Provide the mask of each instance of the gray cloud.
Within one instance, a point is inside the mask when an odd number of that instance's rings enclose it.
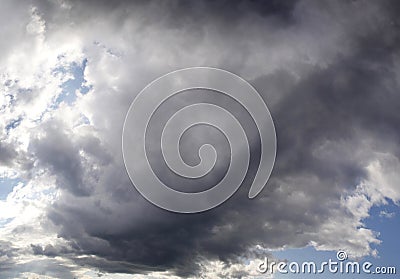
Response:
[[[219,260],[229,263],[237,262],[239,256],[249,256],[249,250],[257,244],[267,248],[302,247],[312,244],[322,249],[336,249],[335,245],[348,248],[357,256],[371,253],[370,244],[377,240],[373,234],[361,234],[357,214],[342,207],[344,194],[355,191],[360,182],[369,179],[367,166],[378,158],[375,153],[389,153],[400,160],[399,137],[399,68],[397,4],[390,1],[375,2],[353,1],[273,1],[266,3],[259,1],[172,2],[76,1],[66,2],[70,7],[65,14],[58,5],[39,0],[38,9],[45,21],[49,39],[70,23],[82,27],[75,33],[82,39],[88,63],[85,79],[93,83],[93,90],[81,100],[80,109],[89,116],[93,130],[74,130],[62,121],[45,120],[31,137],[29,150],[37,160],[37,168],[47,170],[57,178],[57,186],[62,192],[60,198],[47,209],[46,215],[58,229],[57,234],[68,242],[69,247],[32,245],[33,254],[53,257],[58,255],[107,272],[146,273],[169,270],[183,277],[200,274],[202,260]],[[246,196],[258,162],[259,140],[247,115],[230,100],[204,95],[207,101],[230,107],[243,122],[251,139],[251,166],[245,181],[237,193],[222,206],[201,214],[181,215],[164,211],[148,203],[132,186],[123,166],[121,150],[121,133],[124,116],[135,95],[149,82],[161,74],[181,67],[202,65],[221,67],[246,77],[258,90],[270,108],[277,129],[278,153],[275,168],[266,188],[254,201]],[[226,157],[222,157],[211,175],[194,182],[174,177],[157,158],[161,150],[154,148],[151,161],[160,175],[177,188],[202,187],[218,181],[227,169]],[[183,155],[190,163],[197,160],[195,148],[211,137],[221,155],[227,153],[226,143],[218,132],[202,127],[187,135],[182,146]],[[156,114],[150,135],[157,135],[163,119],[179,105],[199,101],[203,98],[183,95],[167,104],[167,109]]]
[[[17,153],[13,148],[13,146],[11,146],[8,144],[0,144],[0,161],[2,164],[9,165],[11,164],[17,155]]]

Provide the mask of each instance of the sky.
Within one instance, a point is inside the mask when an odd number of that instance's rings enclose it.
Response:
[[[397,1],[326,0],[250,1],[169,1],[153,0],[147,1],[1,0],[0,19],[0,229],[0,278],[229,278],[297,278],[301,275],[260,275],[256,268],[264,257],[279,260],[300,261],[335,259],[337,251],[345,251],[351,260],[372,262],[376,266],[396,266],[399,273],[400,187],[400,32],[399,5]],[[198,66],[224,69],[242,77],[255,88],[268,106],[275,125],[277,140],[277,156],[271,176],[264,190],[253,200],[247,197],[260,157],[260,144],[254,124],[245,112],[226,96],[185,92],[168,101],[152,120],[150,161],[156,173],[176,189],[192,188],[198,190],[217,183],[226,172],[229,161],[226,139],[216,130],[209,127],[195,127],[182,138],[182,159],[192,163],[198,161],[196,147],[212,142],[219,156],[211,174],[199,180],[189,181],[173,174],[160,159],[158,135],[166,118],[176,107],[197,102],[206,102],[233,109],[241,123],[247,123],[250,155],[249,169],[239,190],[223,204],[206,212],[191,214],[178,214],[161,209],[146,200],[133,186],[124,167],[121,142],[124,120],[131,103],[143,88],[157,78],[172,71]],[[366,275],[324,275],[324,278],[365,278]],[[396,278],[396,274],[370,276],[380,278]]]

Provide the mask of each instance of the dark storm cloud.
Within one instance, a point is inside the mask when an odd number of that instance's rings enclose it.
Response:
[[[96,159],[93,163],[101,164],[109,164],[111,159],[110,155],[105,151],[100,142],[95,136],[82,136],[71,141],[72,137],[71,132],[66,129],[59,129],[64,126],[63,121],[54,121],[45,122],[41,128],[45,132],[39,136],[33,136],[30,145],[30,151],[36,155],[37,163],[42,167],[51,171],[57,178],[57,183],[59,187],[72,193],[77,196],[85,196],[89,195],[93,188],[93,184],[96,183],[97,175],[95,171],[89,167],[83,168],[80,152],[84,151]]]
[[[398,20],[389,1],[378,4],[375,18],[361,17],[353,21],[340,13],[344,10],[357,11],[365,2],[339,1],[334,4],[322,1],[302,1],[298,3],[290,1],[234,1],[158,2],[142,3],[102,1],[96,2],[72,2],[71,13],[78,17],[83,14],[112,13],[122,17],[115,20],[120,23],[137,5],[145,22],[153,23],[162,14],[169,30],[200,30],[204,25],[216,27],[206,30],[230,41],[235,41],[235,32],[232,26],[255,20],[265,19],[264,24],[270,24],[279,30],[300,24],[303,14],[293,12],[298,6],[349,24],[340,27],[343,38],[351,42],[351,52],[334,55],[334,61],[320,65],[300,61],[297,66],[303,69],[299,76],[283,68],[266,74],[260,70],[259,76],[251,82],[258,90],[270,108],[277,128],[278,154],[274,171],[266,189],[254,200],[248,200],[247,194],[257,161],[257,140],[252,147],[252,167],[245,183],[235,195],[222,206],[201,214],[187,215],[173,214],[157,208],[145,201],[133,188],[125,172],[120,155],[120,125],[111,125],[112,131],[103,131],[105,139],[77,145],[73,133],[64,134],[54,125],[45,126],[46,137],[32,141],[31,146],[39,161],[58,176],[60,187],[67,192],[49,209],[48,216],[60,229],[59,236],[70,242],[68,250],[57,247],[32,247],[35,253],[52,257],[59,255],[75,259],[78,263],[96,267],[111,272],[143,273],[159,270],[168,270],[184,277],[197,273],[202,259],[234,262],[237,256],[249,255],[249,248],[259,243],[269,248],[304,247],[312,241],[328,246],[330,235],[325,235],[320,229],[336,212],[342,190],[353,190],[361,179],[366,178],[365,166],[374,155],[370,151],[389,152],[400,158],[399,131],[400,115],[399,74],[394,71],[394,56],[398,55],[399,37]],[[124,97],[116,94],[100,102],[116,120],[122,120],[128,105],[127,100],[136,85],[121,85]],[[100,175],[84,171],[88,166],[79,155],[79,150],[85,147],[103,162]],[[228,53],[235,59],[240,60],[254,50],[250,47],[239,53]],[[262,37],[265,26],[260,24],[257,30],[249,30],[249,41],[255,33]],[[343,244],[356,246],[350,240],[351,232],[343,232]],[[217,65],[238,72],[229,61]],[[314,15],[313,23],[324,25],[325,21]],[[111,152],[101,151],[111,142]],[[226,49],[218,44],[217,49],[222,55]],[[252,62],[262,69],[264,61]],[[310,26],[306,25],[301,31],[306,34]],[[86,259],[76,256],[95,255]],[[182,32],[190,40],[194,40],[189,34]],[[177,46],[179,55],[185,51]],[[87,18],[75,18],[83,23]],[[321,41],[329,34],[321,34]],[[114,155],[115,161],[109,158],[110,153]],[[225,171],[221,162],[220,173]],[[169,68],[182,66],[178,63]],[[262,47],[253,51],[263,51]]]
[[[231,1],[227,0],[207,1],[183,1],[173,0],[166,3],[160,0],[154,1],[147,1],[143,0],[133,1],[120,0],[114,1],[105,1],[87,0],[85,1],[68,1],[75,6],[90,7],[95,11],[98,9],[104,11],[112,11],[117,9],[135,7],[151,7],[156,10],[163,9],[171,18],[175,18],[177,15],[187,17],[193,17],[197,20],[202,18],[216,20],[222,19],[233,20],[239,20],[243,14],[249,12],[265,16],[281,17],[284,18],[290,17],[292,11],[297,1],[296,0],[280,1],[273,0],[269,1],[256,0],[246,1],[235,0]],[[186,22],[183,20],[176,20],[178,24]]]
[[[50,168],[51,172],[57,174],[58,182],[62,187],[70,187],[71,192],[77,195],[88,195],[89,193],[88,185],[84,185],[83,180],[83,170],[78,153],[79,151],[68,138],[67,134],[57,128],[57,123],[49,123],[45,128],[46,133],[44,137],[36,140],[32,140],[31,144],[40,164],[41,164],[46,168]]]

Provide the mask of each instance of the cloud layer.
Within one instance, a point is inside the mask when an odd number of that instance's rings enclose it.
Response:
[[[0,45],[1,90],[0,103],[1,117],[0,170],[3,177],[18,177],[21,182],[6,199],[0,201],[0,251],[1,273],[10,278],[27,276],[27,272],[65,278],[89,276],[89,272],[146,274],[155,277],[224,276],[242,279],[256,270],[242,259],[253,259],[265,250],[311,246],[323,250],[345,249],[353,258],[377,253],[370,246],[379,242],[377,233],[365,227],[363,222],[372,206],[400,200],[399,182],[400,154],[399,142],[400,104],[399,90],[400,78],[398,5],[393,1],[272,1],[267,4],[260,1],[168,1],[33,1],[29,4],[6,1],[0,15],[2,37],[8,37]],[[124,118],[130,104],[138,92],[157,77],[170,71],[191,66],[211,66],[229,70],[247,79],[260,93],[269,107],[277,129],[278,153],[274,170],[266,188],[255,200],[248,200],[247,195],[258,159],[259,142],[250,120],[229,99],[205,95],[208,102],[224,105],[234,110],[249,129],[251,154],[250,170],[240,190],[222,206],[201,214],[181,215],[164,211],[147,202],[132,186],[122,161],[121,136]],[[198,159],[192,147],[211,141],[222,156],[213,174],[201,181],[189,182],[172,176],[162,163],[152,160],[158,172],[179,189],[192,185],[200,188],[218,181],[226,169],[226,143],[218,132],[201,126],[187,135],[182,146],[184,159],[194,162]],[[157,116],[160,120],[177,106],[202,99],[185,94],[169,102]],[[67,82],[75,77],[77,64],[84,77],[72,90],[73,99],[64,97]],[[160,121],[154,120],[154,135]]]

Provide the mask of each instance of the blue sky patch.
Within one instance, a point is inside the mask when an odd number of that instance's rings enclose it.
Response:
[[[13,188],[22,180],[18,179],[2,178],[1,178],[0,179],[0,200],[4,200],[7,198],[8,194],[12,192]]]
[[[58,97],[56,101],[57,104],[64,102],[68,104],[74,103],[76,99],[76,90],[79,90],[82,94],[86,94],[92,88],[84,84],[86,80],[84,78],[84,73],[87,63],[87,59],[84,59],[81,64],[74,62],[67,68],[59,68],[54,71],[59,72],[65,73],[70,71],[73,77],[65,82],[61,85],[62,91]]]

